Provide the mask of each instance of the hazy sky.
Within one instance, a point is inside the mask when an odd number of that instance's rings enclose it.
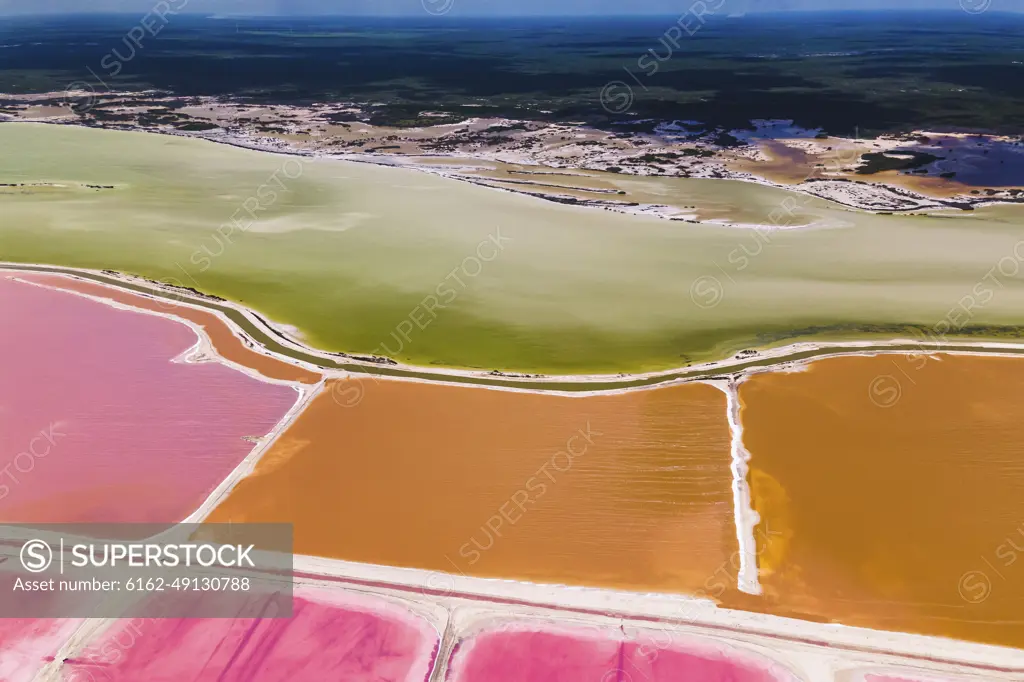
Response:
[[[673,15],[683,14],[696,2],[703,2],[711,8],[722,6],[716,14],[739,14],[763,11],[840,9],[922,9],[959,11],[965,4],[968,9],[996,11],[1024,11],[1024,0],[162,0],[172,7],[182,7],[184,12],[241,15],[281,15],[343,14],[395,16],[429,16],[428,12],[450,16],[488,15],[493,16],[552,15],[660,14]],[[0,15],[51,13],[120,12],[147,14],[159,0],[0,0]]]

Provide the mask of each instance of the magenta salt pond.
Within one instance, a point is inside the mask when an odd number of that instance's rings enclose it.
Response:
[[[296,401],[299,394],[291,386],[260,381],[219,362],[186,363],[174,360],[197,344],[198,334],[185,324],[159,316],[115,308],[93,300],[16,281],[0,273],[0,467],[0,522],[177,522],[190,515],[255,446],[249,438],[268,435]]]
[[[56,657],[57,653],[82,621],[75,619],[54,620],[50,619],[28,619],[0,618],[0,680],[7,682],[27,682],[34,679],[37,673]]]
[[[139,619],[118,621],[63,664],[63,681],[92,680],[96,682],[350,682],[424,682],[432,668],[439,638],[436,629],[400,606],[382,599],[298,589],[291,619]]]
[[[693,680],[704,682],[793,682],[797,678],[781,667],[723,645],[681,640],[665,647],[665,634],[650,639],[632,640],[610,635],[602,637],[583,630],[535,631],[523,630],[485,632],[461,643],[451,661],[450,678],[453,682],[685,682]]]

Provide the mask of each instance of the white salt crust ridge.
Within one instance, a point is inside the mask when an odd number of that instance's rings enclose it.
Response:
[[[727,396],[727,415],[731,436],[731,462],[734,515],[739,551],[740,566],[737,575],[737,589],[748,594],[758,595],[762,593],[758,574],[756,541],[754,530],[761,519],[752,506],[750,490],[748,480],[750,454],[743,445],[743,428],[739,418],[740,404],[738,393],[738,381],[733,379],[725,386],[715,383]]]

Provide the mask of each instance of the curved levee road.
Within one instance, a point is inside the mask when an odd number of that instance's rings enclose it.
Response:
[[[840,342],[798,343],[764,353],[737,357],[691,367],[639,375],[576,376],[522,375],[422,368],[362,361],[348,354],[332,354],[308,348],[289,338],[254,311],[245,311],[236,304],[192,290],[109,271],[96,271],[57,266],[0,262],[0,269],[7,270],[72,276],[178,304],[190,305],[214,311],[227,319],[253,341],[271,353],[293,359],[324,370],[343,371],[372,378],[377,377],[400,378],[546,392],[587,393],[647,388],[676,381],[722,378],[755,369],[845,354],[890,353],[927,354],[941,352],[966,352],[1024,356],[1024,344],[1014,344],[1004,341],[947,343],[913,342],[904,339],[886,343],[866,342]]]

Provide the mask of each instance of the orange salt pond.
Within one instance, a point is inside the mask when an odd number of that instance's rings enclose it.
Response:
[[[330,383],[258,464],[255,473],[240,483],[210,517],[210,521],[294,521],[296,553],[483,576],[652,590],[698,591],[737,549],[732,507],[729,438],[724,393],[706,384],[688,384],[647,391],[579,398],[408,382],[360,380]]]
[[[759,547],[760,579],[766,594],[760,608],[780,614],[1014,646],[1024,646],[1024,363],[1018,358],[956,355],[912,356],[892,355],[834,358],[812,363],[804,372],[755,374],[740,387],[745,445],[752,455],[750,477],[754,507],[762,519]]]
[[[90,281],[59,275],[18,272],[15,276],[20,279],[52,287],[106,299],[137,308],[160,312],[188,320],[202,327],[218,354],[225,359],[254,370],[270,379],[315,384],[320,380],[321,375],[290,363],[257,352],[249,348],[235,335],[224,321],[214,313],[164,300],[158,300]]]

